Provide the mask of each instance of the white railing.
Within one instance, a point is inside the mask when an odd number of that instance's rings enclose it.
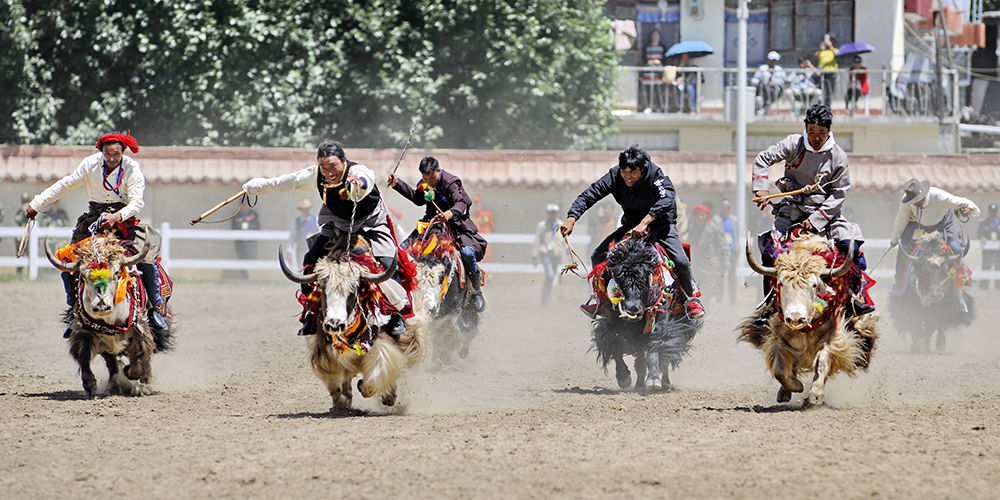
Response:
[[[172,240],[216,241],[273,241],[288,242],[289,231],[271,230],[241,231],[237,230],[173,229],[169,223],[164,223],[159,227],[162,236],[161,263],[165,269],[254,270],[279,270],[277,257],[253,260],[223,259],[185,259],[173,258],[171,252]],[[0,256],[0,267],[27,267],[30,281],[37,279],[39,268],[52,268],[45,256],[40,244],[45,237],[67,239],[72,236],[72,228],[36,227],[29,237],[28,246],[20,259],[10,256]],[[542,267],[528,263],[493,263],[481,263],[484,270],[493,273],[543,273]],[[534,241],[534,234],[523,233],[483,234],[491,244],[531,245]],[[23,227],[0,227],[0,238],[20,238],[23,233]],[[574,235],[569,238],[571,244],[583,247],[590,243],[589,235]]]
[[[171,244],[172,240],[219,241],[288,241],[289,231],[265,230],[249,231],[229,230],[173,229],[169,223],[162,223],[160,229],[163,238],[161,252],[161,264],[167,269],[252,270],[279,270],[277,258],[250,260],[226,259],[176,259],[171,257]],[[32,231],[25,254],[19,260],[12,256],[0,256],[0,267],[27,267],[30,281],[37,279],[39,268],[52,268],[39,244],[46,237],[68,239],[72,234],[72,228],[36,228]],[[889,239],[867,239],[864,244],[871,277],[880,279],[893,277],[894,269],[887,256],[878,268],[872,269],[889,246]],[[484,270],[491,273],[539,274],[543,272],[542,267],[527,263],[502,263],[493,262],[480,264]],[[534,235],[529,233],[496,233],[484,235],[491,244],[533,245]],[[24,228],[10,227],[0,227],[0,238],[21,237]],[[1000,271],[990,271],[974,270],[973,278],[995,280],[1000,278]],[[574,235],[569,238],[571,244],[584,248],[591,242],[590,235]],[[1000,241],[987,241],[986,249],[1000,249]],[[742,276],[753,274],[748,267],[742,266],[736,271]],[[972,240],[971,249],[981,249],[980,241]],[[588,259],[590,254],[580,253],[581,258]],[[736,251],[742,252],[742,247]]]

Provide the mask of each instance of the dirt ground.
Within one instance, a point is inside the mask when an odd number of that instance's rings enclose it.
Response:
[[[753,293],[744,291],[738,305],[709,305],[706,327],[697,335],[692,353],[672,376],[674,391],[658,393],[618,391],[614,378],[595,366],[586,319],[576,308],[588,295],[582,280],[570,276],[557,288],[552,307],[539,307],[539,283],[528,277],[498,276],[484,288],[492,308],[468,359],[453,367],[418,366],[404,377],[397,408],[355,396],[356,412],[330,413],[331,399],[307,365],[305,340],[297,337],[295,286],[286,282],[177,282],[172,302],[179,327],[177,351],[155,357],[153,396],[86,398],[57,321],[63,298],[60,282],[0,282],[0,489],[3,498],[672,498],[996,498],[1000,480],[1000,341],[994,325],[1000,323],[1000,312],[986,307],[1000,292],[973,290],[983,308],[974,328],[952,334],[946,354],[910,355],[908,340],[881,322],[882,338],[870,371],[854,380],[840,375],[827,386],[828,405],[803,410],[800,396],[784,406],[774,404],[778,384],[766,373],[761,353],[735,340],[734,324],[753,307]],[[94,362],[103,385],[107,370]]]

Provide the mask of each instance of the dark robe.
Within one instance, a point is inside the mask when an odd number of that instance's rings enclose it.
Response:
[[[425,191],[419,188],[424,182],[419,182],[417,190],[411,187],[399,178],[394,189],[416,205],[421,206],[426,206],[425,215],[421,220],[429,221],[437,214],[438,207],[442,211],[451,210],[454,215],[448,222],[458,241],[460,246],[473,248],[477,262],[483,259],[487,246],[487,242],[484,237],[479,234],[478,229],[470,217],[472,201],[464,189],[460,178],[441,169],[441,179],[434,190],[433,204],[427,202],[424,196]]]

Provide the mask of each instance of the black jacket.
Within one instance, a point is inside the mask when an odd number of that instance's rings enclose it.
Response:
[[[656,164],[648,160],[646,172],[631,188],[627,186],[621,175],[619,166],[612,167],[609,172],[579,195],[568,211],[568,216],[578,220],[583,213],[599,201],[610,194],[624,211],[621,221],[623,226],[634,227],[648,214],[655,218],[649,227],[658,227],[676,223],[675,190],[671,181]]]

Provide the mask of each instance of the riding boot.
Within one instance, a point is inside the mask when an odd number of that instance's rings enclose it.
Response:
[[[169,330],[169,325],[163,316],[157,308],[163,305],[163,300],[160,294],[159,288],[157,267],[153,264],[145,263],[140,263],[137,266],[141,273],[141,278],[147,297],[147,315],[150,326],[158,330]]]
[[[397,314],[392,314],[385,328],[388,335],[397,341],[405,332],[405,324],[401,315]]]
[[[853,297],[850,302],[845,311],[845,318],[849,318],[856,317],[871,313],[875,311],[875,306],[864,303]]]
[[[73,309],[77,300],[76,279],[75,273],[61,272],[61,277],[67,297],[66,301],[68,306]],[[71,328],[68,328],[64,331],[63,338],[68,339],[72,332]]]
[[[771,293],[772,291],[771,277],[767,276],[763,276],[763,288],[765,300],[759,310],[761,311],[760,315],[752,321],[752,325],[756,327],[767,327],[769,323],[769,320],[774,310],[773,304],[774,298]]]
[[[311,312],[305,315],[302,321],[302,325],[300,329],[297,333],[298,336],[305,336],[312,335],[316,334],[317,328],[315,317]]]
[[[470,273],[468,274],[469,282],[473,292],[472,301],[474,309],[478,312],[483,312],[485,308],[485,300],[481,292],[481,285],[482,273],[480,272]]]

